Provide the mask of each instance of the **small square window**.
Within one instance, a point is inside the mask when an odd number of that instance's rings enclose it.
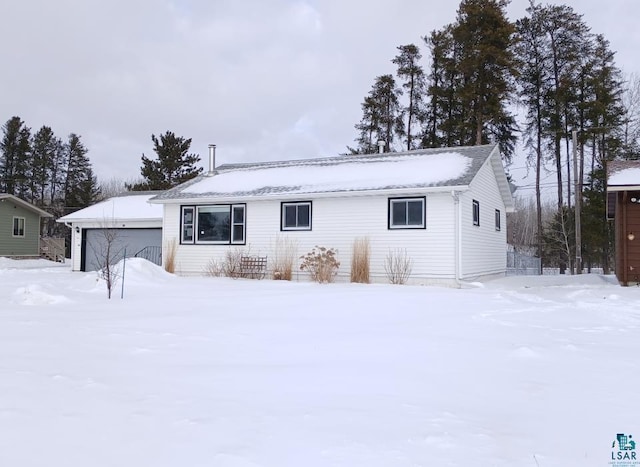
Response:
[[[281,222],[281,230],[311,230],[311,215],[312,211],[311,206],[311,202],[282,203]]]
[[[476,226],[480,226],[480,210],[479,203],[476,199],[472,201],[473,221],[473,225]]]
[[[425,198],[399,198],[397,199],[389,199],[389,229],[402,229],[425,228]]]
[[[501,229],[501,215],[500,210],[496,209],[495,212],[495,227],[496,231],[500,231]]]
[[[21,217],[14,217],[13,220],[13,236],[16,237],[25,237],[25,218]]]

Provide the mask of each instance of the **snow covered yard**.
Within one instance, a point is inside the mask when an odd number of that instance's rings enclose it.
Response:
[[[71,273],[68,267],[40,260],[17,262],[0,258],[0,466],[154,466],[286,467],[337,466],[389,467],[420,466],[605,466],[611,461],[611,445],[618,432],[640,437],[640,337],[640,289],[619,287],[612,278],[600,276],[565,277],[553,276],[507,278],[464,289],[376,285],[291,283],[285,282],[175,277],[142,260],[128,261],[125,298],[106,299],[106,292],[93,273]]]

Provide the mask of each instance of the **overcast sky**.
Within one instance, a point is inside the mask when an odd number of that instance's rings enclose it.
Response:
[[[34,132],[46,124],[62,139],[72,131],[81,135],[99,179],[133,179],[139,177],[142,153],[153,155],[151,137],[169,130],[193,140],[191,148],[206,164],[208,143],[217,144],[217,163],[290,159],[330,156],[345,152],[356,136],[354,125],[361,117],[360,104],[378,75],[394,72],[396,46],[410,43],[423,44],[421,37],[455,20],[459,0],[377,0],[359,1],[337,0],[180,0],[170,1],[134,0],[64,0],[52,1],[20,0],[0,3],[0,123],[19,115]],[[574,0],[566,2],[582,15],[595,33],[603,33],[617,52],[617,63],[627,73],[638,72],[637,49],[640,44],[640,4],[633,0]],[[508,10],[511,20],[523,16],[528,0],[513,0]],[[512,172],[519,177],[516,163]]]

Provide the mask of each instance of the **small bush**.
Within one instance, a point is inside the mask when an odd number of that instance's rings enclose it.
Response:
[[[300,269],[310,273],[312,280],[319,283],[326,283],[333,282],[339,268],[340,264],[336,257],[337,253],[334,249],[328,249],[324,247],[315,246],[312,251],[301,257],[302,262]]]
[[[355,238],[352,251],[351,268],[351,282],[360,283],[370,283],[370,243],[368,237],[364,237],[362,238]]]
[[[212,277],[222,277],[224,274],[224,269],[222,263],[221,263],[215,259],[211,259],[205,267],[205,274]]]
[[[391,284],[405,284],[410,276],[412,269],[412,260],[408,257],[406,249],[401,249],[399,248],[394,250],[390,250],[385,260],[384,266],[387,278]]]
[[[292,273],[298,249],[298,242],[287,237],[277,236],[275,244],[275,259],[272,274],[272,278],[275,280],[292,280]]]
[[[237,248],[233,250],[228,250],[225,255],[225,258],[221,265],[223,275],[227,277],[236,278],[241,277],[241,258],[248,255],[248,250],[246,251],[242,248]]]
[[[177,248],[177,243],[174,237],[168,244],[166,248],[166,256],[164,268],[167,272],[171,273],[175,273]]]

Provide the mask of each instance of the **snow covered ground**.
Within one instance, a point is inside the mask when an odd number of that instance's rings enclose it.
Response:
[[[545,276],[507,278],[464,289],[381,285],[290,283],[286,282],[174,277],[142,259],[127,262],[125,297],[106,300],[106,292],[93,273],[71,273],[69,267],[41,260],[15,261],[0,258],[0,466],[92,467],[99,466],[344,467],[467,466],[606,466],[611,460],[611,446],[618,432],[640,437],[640,289],[619,287],[612,278],[596,275],[576,277]]]

